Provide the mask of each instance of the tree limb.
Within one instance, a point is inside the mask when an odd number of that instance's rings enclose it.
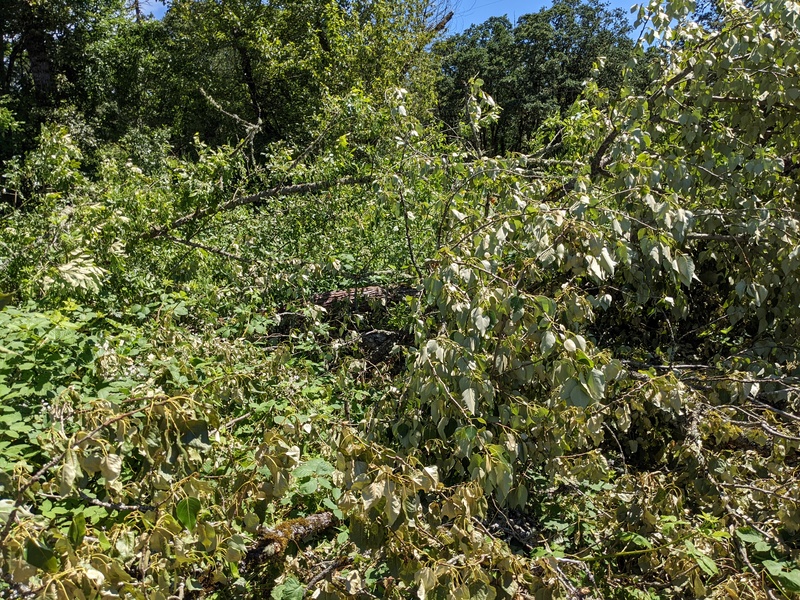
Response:
[[[372,178],[362,177],[345,177],[336,180],[325,182],[316,182],[277,186],[258,193],[238,198],[234,198],[216,207],[199,208],[192,213],[179,217],[166,226],[153,228],[141,237],[145,239],[154,239],[166,237],[170,231],[186,224],[206,217],[215,214],[232,210],[241,206],[250,205],[260,205],[266,198],[314,193],[342,185],[362,185],[370,182]]]
[[[240,262],[245,263],[251,263],[251,260],[225,251],[217,249],[198,243],[176,237],[171,235],[166,234],[160,237],[162,237],[171,241],[194,248],[202,250]]]
[[[298,542],[304,539],[318,534],[332,526],[336,522],[332,512],[323,512],[283,522],[273,529],[267,529],[263,530],[262,536],[253,547],[249,549],[245,558],[245,565],[249,567],[279,558],[286,550],[289,543]]]

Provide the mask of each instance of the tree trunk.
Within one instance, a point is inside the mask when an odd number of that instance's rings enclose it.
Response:
[[[52,40],[46,32],[38,28],[32,28],[23,35],[23,47],[27,53],[37,101],[47,105],[53,90],[53,68],[51,59],[48,52],[48,42]]]

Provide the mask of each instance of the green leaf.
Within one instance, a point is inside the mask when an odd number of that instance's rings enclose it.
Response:
[[[704,554],[697,552],[699,553],[694,554],[693,557],[699,566],[707,575],[712,576],[718,574],[718,568],[714,560],[710,557]]]
[[[570,379],[566,381],[561,390],[561,398],[569,401],[568,404],[572,406],[576,406],[581,408],[585,408],[592,404],[592,399],[588,392],[584,383],[574,379]]]
[[[594,368],[594,363],[590,357],[582,350],[576,347],[575,354],[575,358],[577,363],[587,366],[590,368]]]
[[[557,307],[555,301],[548,297],[544,296],[536,296],[534,299],[535,301],[540,307],[545,314],[549,317],[554,317],[556,313]]]
[[[763,541],[763,537],[752,529],[748,527],[749,528],[739,528],[736,530],[736,534],[739,539],[747,543],[751,543],[751,544]]]
[[[653,546],[649,539],[642,535],[635,532],[625,532],[621,535],[621,539],[624,541],[633,543],[637,546],[641,548],[652,548]]]
[[[587,385],[590,396],[595,402],[601,401],[605,396],[605,380],[604,373],[598,369],[592,369],[587,380]]]
[[[691,283],[695,273],[695,266],[691,258],[685,255],[679,255],[676,260],[679,277],[682,284],[688,288],[691,286]]]
[[[336,468],[322,458],[314,458],[297,467],[292,473],[295,478],[304,478],[312,476],[326,476],[332,474]]]
[[[551,330],[547,330],[542,337],[540,345],[540,350],[543,356],[546,357],[551,354],[556,342],[556,338],[555,334]]]
[[[86,531],[86,523],[84,514],[82,511],[74,514],[73,518],[68,531],[68,537],[73,548],[78,548],[83,541]]]
[[[312,494],[318,490],[319,484],[317,478],[311,478],[298,486],[299,491],[304,495],[308,495]]]
[[[462,394],[462,399],[466,407],[470,414],[475,415],[476,411],[476,394],[474,389],[468,387]]]
[[[298,580],[293,577],[289,577],[286,581],[274,588],[271,593],[271,600],[302,600],[305,593],[305,588]]]
[[[478,308],[475,311],[473,320],[476,328],[482,336],[486,336],[486,332],[490,325],[491,321],[489,317],[482,314],[482,309]]]
[[[201,503],[197,498],[191,497],[187,497],[179,502],[176,507],[176,517],[182,525],[191,531],[195,528],[198,513],[201,509]]]
[[[764,560],[762,564],[769,574],[773,576],[778,576],[782,574],[784,565],[783,563],[772,560]]]
[[[688,553],[695,561],[698,565],[707,575],[712,576],[718,573],[718,569],[716,564],[713,559],[704,553],[697,549],[691,541],[687,540],[685,543]]]
[[[796,593],[800,593],[800,570],[794,569],[787,572],[783,572],[777,576],[780,581],[788,590]]]
[[[44,544],[41,544],[29,538],[26,542],[24,554],[25,560],[30,564],[49,573],[53,573],[58,572],[60,565],[59,561],[55,555],[54,551]]]

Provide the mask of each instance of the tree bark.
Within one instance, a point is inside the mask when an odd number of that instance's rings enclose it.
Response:
[[[37,100],[44,104],[48,104],[53,88],[53,71],[52,62],[48,52],[48,42],[52,40],[47,33],[39,28],[32,28],[23,34],[23,47],[27,53]]]

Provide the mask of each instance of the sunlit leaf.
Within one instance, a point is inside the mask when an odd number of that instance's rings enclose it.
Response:
[[[191,531],[195,528],[198,514],[200,511],[202,506],[199,500],[193,497],[187,497],[178,502],[176,506],[176,517],[182,525]]]

